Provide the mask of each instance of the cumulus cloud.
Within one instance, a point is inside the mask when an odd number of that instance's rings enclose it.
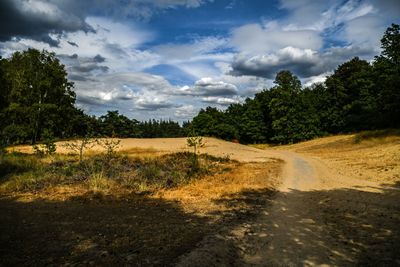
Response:
[[[159,76],[138,72],[127,72],[125,73],[114,73],[92,76],[90,80],[80,81],[76,81],[75,84],[77,94],[78,102],[80,98],[85,97],[91,99],[96,99],[103,102],[111,102],[116,103],[122,101],[132,100],[137,101],[139,106],[146,107],[146,103],[150,103],[150,99],[154,98],[156,102],[161,103],[160,98],[163,91],[173,87],[165,79]],[[148,94],[147,98],[143,97]]]
[[[174,93],[182,95],[205,96],[230,96],[238,94],[238,90],[236,86],[232,84],[221,81],[216,81],[209,77],[205,77],[195,82],[194,86],[188,87],[190,86],[183,86]]]
[[[308,49],[317,50],[322,47],[323,41],[318,32],[311,30],[285,30],[276,23],[271,23],[263,27],[261,24],[248,24],[235,29],[232,32],[232,37],[231,41],[232,45],[241,52],[250,55],[254,55],[271,52],[289,46],[296,47],[302,49]]]
[[[139,72],[127,72],[123,73],[111,73],[95,76],[91,76],[91,80],[81,81],[75,81],[77,97],[77,106],[88,112],[98,115],[102,114],[107,110],[116,109],[120,110],[122,114],[128,114],[133,117],[139,119],[160,118],[175,118],[175,112],[180,114],[179,119],[189,119],[190,117],[184,115],[184,105],[185,99],[177,99],[180,97],[169,93],[176,90],[169,82],[160,76]],[[189,114],[189,110],[185,113]]]
[[[171,108],[179,106],[180,105],[175,104],[172,102],[162,98],[158,97],[151,98],[146,96],[141,96],[141,97],[137,99],[134,103],[134,108],[136,108],[142,110],[149,110],[153,111],[155,110]]]
[[[57,57],[65,64],[68,73],[68,77],[73,81],[87,81],[92,79],[92,75],[100,73],[105,73],[109,71],[109,67],[105,65],[101,65],[107,60],[102,56],[98,54],[93,57],[80,57],[76,54],[69,55],[61,54]]]
[[[197,30],[196,18],[181,31],[164,33],[157,23],[152,24],[151,17],[168,9],[183,8],[197,8],[210,0],[126,0],[122,1],[108,0],[0,0],[0,53],[4,58],[17,50],[24,50],[30,47],[54,51],[65,65],[70,79],[75,82],[78,106],[94,114],[103,113],[108,109],[117,109],[136,118],[167,117],[183,120],[192,118],[202,106],[213,105],[223,108],[230,104],[240,102],[247,97],[253,97],[256,92],[272,86],[272,81],[278,71],[286,68],[299,76],[306,85],[324,80],[325,76],[339,65],[355,56],[370,60],[379,53],[379,40],[385,28],[392,22],[399,23],[400,11],[398,0],[350,0],[346,1],[336,0],[321,1],[305,0],[279,0],[277,8],[286,15],[270,20],[263,18],[257,23],[252,20],[231,24],[233,28],[227,32],[218,31],[218,36],[212,30],[186,36],[186,29]]]
[[[27,37],[50,44],[52,46],[56,46],[59,44],[59,40],[51,37],[50,34],[61,34],[64,32],[72,32],[81,30],[85,32],[94,31],[94,30],[90,25],[85,22],[84,14],[76,10],[72,9],[67,5],[57,5],[57,1],[51,1],[31,0],[27,1],[19,0],[4,0],[0,2],[0,40],[5,41],[9,40],[13,37]]]
[[[228,73],[235,76],[249,75],[272,79],[275,77],[276,73],[282,70],[290,70],[295,74],[303,78],[320,75],[323,73],[334,70],[339,65],[355,56],[355,55],[369,59],[375,51],[370,47],[349,46],[347,47],[337,47],[331,48],[326,51],[321,53],[310,49],[302,49],[291,47],[287,47],[279,50],[275,53],[271,53],[267,54],[250,57],[246,57],[246,55],[238,55],[232,63],[232,70]]]
[[[237,99],[225,97],[205,97],[201,99],[202,102],[212,104],[216,104],[224,106],[229,106],[227,105],[239,103],[242,101],[240,99],[236,98]]]
[[[100,1],[92,0],[87,0],[83,1],[79,0],[62,1],[56,0],[2,0],[0,3],[0,41],[7,41],[14,37],[24,38],[28,38],[47,43],[51,46],[59,46],[61,35],[68,32],[75,32],[79,31],[92,32],[96,30],[85,20],[92,15],[111,16],[116,20],[127,17],[141,20],[150,18],[153,14],[165,9],[175,8],[180,6],[188,8],[196,8],[208,1],[204,0],[157,0],[153,1],[143,0],[130,0],[116,3],[112,0],[104,0]],[[50,34],[60,35],[56,38]],[[69,43],[74,46],[75,42]]]
[[[181,106],[176,108],[174,112],[174,116],[181,119],[189,119],[193,117],[197,114],[199,109],[192,105],[183,105]]]
[[[328,72],[316,76],[312,76],[305,79],[304,78],[302,82],[306,88],[314,84],[321,83],[325,82],[327,76],[332,74],[332,72]]]

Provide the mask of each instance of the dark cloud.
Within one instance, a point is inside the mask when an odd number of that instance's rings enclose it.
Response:
[[[99,98],[90,96],[81,95],[77,95],[77,103],[85,105],[95,106],[99,105],[103,105],[104,103]]]
[[[137,101],[135,109],[153,111],[161,109],[171,108],[178,107],[175,104],[167,102],[161,102],[141,101]]]
[[[78,11],[73,5],[61,4],[65,2],[33,0],[32,1],[12,0],[2,0],[0,3],[0,41],[5,41],[10,40],[14,37],[30,38],[39,41],[45,42],[52,46],[58,46],[59,40],[51,37],[52,34],[61,34],[65,32],[72,32],[80,30],[87,32],[94,31],[92,27],[85,22],[84,14]]]
[[[133,97],[129,95],[121,95],[119,96],[118,96],[114,99],[121,100],[125,100],[125,101],[133,99]]]
[[[72,54],[74,55],[67,56],[72,59],[77,59],[78,57],[78,55],[76,54]]]
[[[105,61],[105,58],[102,56],[98,54],[93,58],[93,62],[101,63]]]
[[[127,17],[140,20],[148,19],[155,13],[161,10],[180,6],[188,8],[195,8],[208,1],[198,0],[156,0],[152,1],[144,0],[126,0],[122,1],[108,0],[70,0],[66,1],[56,0],[0,0],[0,41],[7,41],[15,37],[27,38],[45,42],[52,46],[59,46],[59,40],[51,37],[54,34],[62,34],[66,32],[75,32],[81,30],[85,32],[92,32],[96,31],[90,25],[85,22],[86,18],[91,15],[112,17],[116,20]]]
[[[109,69],[109,67],[101,65],[93,64],[84,64],[86,65],[82,65],[72,66],[71,69],[74,73],[75,72],[85,73],[95,71],[107,72]]]
[[[68,41],[66,42],[72,46],[79,47],[77,43],[76,45],[76,43],[71,41]]]
[[[60,54],[56,56],[67,66],[70,79],[74,81],[92,81],[91,76],[92,72],[100,72],[105,73],[109,71],[109,67],[104,65],[99,65],[105,61],[105,58],[99,54],[93,57],[80,57],[76,54],[69,55],[65,54]]]
[[[235,76],[253,76],[271,79],[275,77],[276,73],[282,70],[290,70],[295,74],[302,78],[306,78],[319,75],[334,70],[340,64],[356,56],[367,59],[367,60],[372,59],[376,52],[373,48],[367,47],[350,47],[338,47],[332,48],[323,53],[320,53],[306,49],[301,49],[289,47],[279,50],[276,54],[261,55],[248,58],[246,56],[240,55],[236,57],[231,65],[232,69],[228,74]]]

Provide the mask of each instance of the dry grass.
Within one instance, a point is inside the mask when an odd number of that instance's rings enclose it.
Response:
[[[10,161],[15,164],[2,170],[0,184],[17,183],[8,185],[6,193],[0,191],[0,234],[0,266],[11,266],[21,265],[30,266],[54,265],[135,266],[159,266],[172,265],[179,256],[191,250],[205,236],[215,232],[221,227],[233,226],[239,221],[234,215],[241,211],[257,210],[255,203],[263,203],[269,196],[266,191],[273,193],[278,183],[282,161],[269,159],[258,150],[209,138],[205,150],[220,158],[202,155],[199,160],[203,168],[192,175],[190,161],[185,152],[185,139],[175,139],[143,140],[130,139],[122,141],[121,156],[106,162],[102,160],[96,149],[84,154],[84,162],[79,164],[75,155],[57,154],[52,158],[37,158],[33,155],[18,155]],[[226,155],[239,159],[262,161],[262,163],[241,163],[229,160]],[[251,197],[243,193],[250,191],[254,193]],[[180,153],[165,156],[171,151]],[[18,147],[24,149],[31,147]]]
[[[274,149],[283,150],[290,150],[309,155],[318,157],[324,160],[328,166],[335,170],[338,170],[340,174],[354,178],[362,179],[384,183],[394,183],[400,180],[400,136],[397,131],[382,131],[381,134],[378,132],[365,132],[357,134],[332,136],[313,140],[297,144],[277,147]]]
[[[87,182],[89,189],[95,193],[102,193],[106,194],[110,192],[109,191],[113,186],[113,184],[111,180],[104,176],[102,172],[98,172],[100,173],[94,173],[88,178]]]
[[[130,157],[145,158],[151,158],[161,156],[167,154],[168,152],[158,150],[154,148],[149,148],[131,147],[133,148],[126,149],[122,149],[119,153],[126,155]]]
[[[186,212],[207,215],[231,211],[248,208],[244,202],[233,203],[235,197],[242,192],[247,191],[255,191],[267,189],[274,190],[281,182],[280,176],[283,162],[279,160],[274,160],[267,164],[263,163],[232,163],[226,167],[231,169],[230,171],[206,177],[202,179],[194,181],[191,183],[172,190],[163,190],[156,193],[153,197],[159,197],[171,201],[176,201],[180,203]],[[226,205],[231,200],[233,201]]]

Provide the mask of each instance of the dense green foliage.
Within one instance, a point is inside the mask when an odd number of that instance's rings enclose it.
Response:
[[[64,68],[54,54],[45,51],[41,52],[32,48],[24,52],[15,52],[10,59],[1,61],[1,100],[0,104],[1,112],[1,132],[7,143],[22,142],[26,142],[29,140],[34,144],[41,136],[45,128],[57,136],[63,136],[71,131],[69,121],[72,120],[76,112],[74,105],[75,101],[75,94],[72,90],[72,85],[66,78],[67,74]]]
[[[68,81],[65,68],[56,57],[54,53],[30,49],[22,52],[16,52],[9,59],[0,59],[0,147],[11,144],[25,143],[29,142],[35,144],[38,140],[45,141],[45,135],[50,135],[59,138],[64,138],[88,136],[144,137],[172,137],[183,136],[182,127],[176,122],[163,120],[159,121],[154,120],[146,122],[140,122],[134,119],[130,119],[120,114],[116,111],[109,111],[104,115],[99,117],[89,116],[75,107],[75,96],[72,83]]]
[[[17,52],[7,59],[0,59],[0,147],[10,144],[43,141],[46,134],[57,138],[109,136],[110,137],[132,137],[143,138],[185,136],[190,133],[197,135],[217,137],[228,140],[237,140],[243,143],[260,143],[264,142],[291,143],[309,139],[326,134],[400,127],[400,26],[393,24],[385,32],[381,41],[382,53],[371,63],[356,57],[336,68],[332,75],[328,76],[325,82],[303,88],[299,79],[289,71],[283,70],[277,74],[272,88],[263,90],[241,104],[232,104],[224,112],[210,106],[202,110],[190,121],[181,126],[176,122],[169,120],[151,120],[143,122],[128,118],[117,111],[109,111],[104,115],[99,117],[89,116],[75,107],[75,94],[73,90],[73,84],[68,81],[66,70],[53,53],[32,49],[22,52]]]
[[[231,104],[225,112],[209,107],[201,111],[193,120],[190,126],[201,135],[212,136],[230,140],[237,139],[243,143],[259,143],[264,142],[291,143],[310,139],[321,135],[387,128],[400,128],[400,26],[394,24],[386,30],[381,41],[382,45],[382,53],[371,63],[356,57],[338,66],[332,75],[328,76],[325,82],[303,88],[298,78],[289,71],[282,71],[277,74],[274,82],[276,86],[256,94],[253,99],[248,99],[242,104]]]

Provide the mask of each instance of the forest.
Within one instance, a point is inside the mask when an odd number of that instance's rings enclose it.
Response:
[[[46,136],[62,139],[89,136],[130,137],[142,138],[165,137],[176,137],[192,135],[209,136],[244,143],[275,143],[280,144],[293,143],[325,135],[388,128],[400,128],[400,25],[393,24],[385,31],[381,41],[381,53],[369,62],[356,57],[338,66],[324,83],[316,83],[309,87],[303,87],[298,77],[286,69],[276,74],[273,87],[264,89],[252,98],[247,98],[244,103],[232,104],[225,110],[209,107],[200,110],[193,120],[180,124],[171,120],[158,120],[140,121],[126,117],[115,110],[98,117],[88,115],[75,106],[76,96],[73,85],[67,78],[68,74],[54,53],[32,49],[21,52],[15,52],[11,57],[0,60],[0,138],[2,147],[13,144],[34,143],[41,141]]]

